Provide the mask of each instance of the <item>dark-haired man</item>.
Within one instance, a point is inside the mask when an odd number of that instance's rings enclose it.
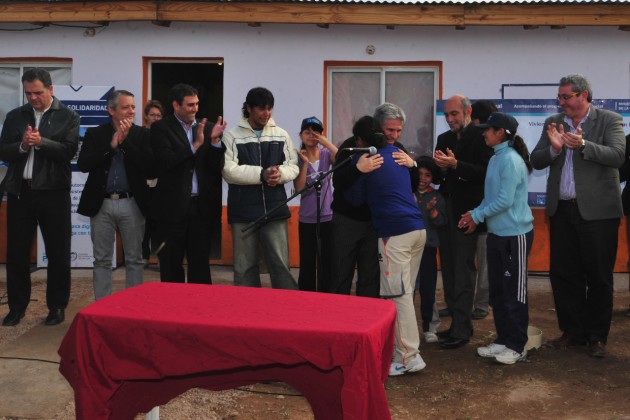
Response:
[[[188,263],[187,282],[211,284],[211,277],[209,263],[212,228],[218,224],[213,222],[221,219],[221,179],[220,172],[223,166],[223,149],[221,139],[226,124],[219,115],[216,125],[208,123],[206,119],[196,120],[199,104],[198,91],[191,86],[186,84],[177,84],[170,89],[168,96],[175,113],[151,124],[151,144],[154,156],[155,172],[158,181],[151,198],[152,211],[157,221],[158,252],[161,282],[185,282],[186,278],[182,264],[185,257]]]
[[[487,232],[479,232],[479,236],[477,242],[477,250],[476,255],[477,265],[476,288],[472,316],[473,320],[485,319],[489,311],[489,287],[486,252],[486,246]],[[485,123],[490,114],[497,111],[496,105],[490,100],[481,99],[474,102],[472,106],[471,120],[474,125]]]
[[[30,262],[32,243],[37,225],[41,229],[48,261],[46,297],[49,313],[45,321],[46,325],[55,325],[64,321],[70,292],[71,201],[70,197],[71,175],[70,163],[78,148],[79,126],[79,115],[53,96],[53,86],[49,72],[40,68],[26,70],[22,77],[24,93],[28,103],[8,113],[0,135],[0,159],[10,164],[5,181],[8,195],[7,212],[7,287],[10,312],[3,320],[3,326],[13,326],[19,323],[29,303],[31,291]]]
[[[287,198],[284,184],[294,180],[299,173],[297,152],[288,133],[277,125],[272,117],[274,102],[273,94],[264,87],[251,88],[242,107],[242,118],[237,126],[225,133],[223,140],[226,147],[223,176],[228,184],[228,222],[232,227],[234,250],[234,285],[260,287],[259,258],[259,248],[262,244],[273,288],[297,289],[297,284],[290,273],[288,249],[288,219],[291,215],[285,202]],[[244,232],[243,231],[249,224],[276,207],[277,210],[269,214],[264,222]]]
[[[142,255],[142,242],[147,211],[148,187],[146,180],[151,158],[149,139],[149,130],[134,124],[134,118],[136,114],[134,96],[130,91],[118,90],[111,93],[107,100],[107,109],[112,120],[97,127],[88,129],[86,133],[77,163],[80,170],[89,173],[78,207],[78,213],[90,217],[91,236],[94,258],[93,279],[94,295],[97,300],[112,294],[112,261],[116,230],[120,230],[125,258],[126,279],[125,286],[130,287],[143,283],[144,266]]]

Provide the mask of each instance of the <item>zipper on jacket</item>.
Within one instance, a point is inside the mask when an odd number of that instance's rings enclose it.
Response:
[[[265,195],[265,184],[264,175],[262,178],[261,187],[262,195],[263,213],[267,214]],[[265,168],[263,168],[262,155],[262,148],[260,138],[261,137],[257,136],[258,145],[259,149],[259,157],[260,165],[264,173]],[[262,137],[262,133],[261,131],[261,135]],[[254,134],[256,135],[255,131]]]

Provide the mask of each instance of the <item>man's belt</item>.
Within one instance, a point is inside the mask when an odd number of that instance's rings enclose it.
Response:
[[[109,199],[116,200],[134,197],[132,193],[124,192],[122,193],[117,193],[105,194],[105,198]]]

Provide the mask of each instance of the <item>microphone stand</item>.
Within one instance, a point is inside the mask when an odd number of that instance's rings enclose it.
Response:
[[[347,158],[331,167],[328,171],[320,173],[318,177],[312,181],[307,183],[301,190],[297,191],[284,201],[264,214],[241,230],[245,232],[263,223],[267,222],[269,216],[285,206],[291,200],[311,188],[315,188],[317,202],[316,225],[316,260],[317,264],[316,287],[316,291],[319,292],[321,281],[321,243],[320,222],[321,212],[320,208],[321,192],[322,185],[321,181],[336,170],[350,161],[356,152],[352,152]],[[342,151],[338,151],[338,155]]]

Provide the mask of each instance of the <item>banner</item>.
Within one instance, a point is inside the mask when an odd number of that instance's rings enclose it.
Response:
[[[85,182],[88,174],[81,173],[76,166],[76,160],[82,144],[82,139],[87,128],[103,124],[109,120],[109,115],[107,111],[107,103],[106,99],[113,90],[114,86],[76,86],[54,85],[54,95],[66,105],[77,112],[80,116],[80,137],[79,148],[72,162],[71,205],[71,221],[72,227],[71,250],[71,268],[93,268],[93,252],[91,239],[90,218],[77,214],[77,208]],[[37,242],[37,267],[47,267],[47,258],[41,232],[38,227]],[[116,243],[114,243],[114,253],[112,263],[114,268],[116,265]]]
[[[509,114],[516,118],[519,123],[517,134],[524,139],[529,151],[533,151],[541,136],[546,118],[563,111],[556,99],[490,99],[496,104],[499,111]],[[548,168],[543,170],[534,170],[529,176],[529,193],[528,202],[531,207],[546,207],[546,185],[548,174]],[[591,102],[595,107],[617,112],[623,117],[624,129],[626,133],[630,132],[630,99],[595,99]],[[436,101],[436,137],[449,129],[444,116],[444,100]]]

